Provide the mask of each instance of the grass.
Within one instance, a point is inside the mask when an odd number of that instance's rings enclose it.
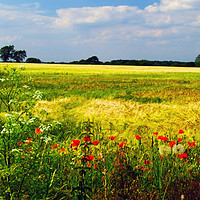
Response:
[[[164,199],[179,199],[183,197],[187,199],[199,199],[199,146],[200,136],[199,132],[200,104],[199,87],[200,77],[200,68],[185,68],[121,66],[62,65],[30,64],[23,64],[27,69],[21,72],[25,78],[31,75],[34,79],[34,88],[41,90],[44,94],[43,100],[37,101],[32,113],[27,113],[19,118],[17,114],[13,113],[14,117],[5,117],[1,120],[0,151],[1,155],[0,166],[1,185],[0,190],[4,198],[9,199],[13,198],[20,199],[88,199]],[[183,145],[185,157],[175,153],[170,146],[171,142]],[[161,149],[170,149],[170,153],[162,154]],[[34,131],[38,128],[42,130],[39,134]],[[89,160],[85,159],[89,156],[94,159]],[[29,100],[24,105],[26,110]],[[178,130],[185,130],[179,135]],[[168,140],[157,138],[163,136]],[[73,140],[81,142],[76,144]],[[1,76],[5,75],[0,70]],[[98,141],[97,146],[93,141]],[[112,135],[114,139],[108,139]],[[84,139],[89,137],[91,141]],[[2,112],[4,107],[1,105]]]

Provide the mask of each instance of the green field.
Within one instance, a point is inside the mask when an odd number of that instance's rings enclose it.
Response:
[[[28,155],[23,172],[13,172],[18,179],[12,184],[21,183],[20,191],[16,195],[8,183],[10,194],[5,193],[5,197],[9,198],[12,194],[19,197],[33,195],[35,200],[39,197],[46,199],[64,198],[69,199],[73,196],[75,186],[80,178],[78,191],[96,199],[164,199],[180,199],[183,194],[187,199],[190,192],[193,199],[198,199],[197,191],[199,191],[199,167],[200,159],[199,155],[200,129],[200,68],[131,66],[81,65],[41,64],[22,64],[10,63],[7,67],[26,68],[21,73],[22,85],[16,85],[21,87],[26,84],[25,79],[32,77],[34,81],[30,86],[44,94],[42,100],[37,101],[31,114],[27,110],[23,120],[17,117],[12,130],[20,130],[19,135],[23,138],[34,138],[35,158],[31,157],[34,167],[49,171],[50,175],[36,174],[32,179],[37,186],[32,190],[23,186],[27,176],[32,169],[32,165],[28,164]],[[168,156],[158,155],[163,146],[180,138],[189,157],[187,160],[172,153]],[[96,156],[93,162],[94,166],[101,166],[101,171],[91,171],[85,181],[83,173],[79,178],[70,163],[75,159],[75,169],[81,169],[85,172],[91,167],[89,161],[84,160],[82,156],[88,156],[89,153]],[[45,134],[52,139],[51,144],[43,146],[37,135],[30,133],[38,127],[43,127]],[[91,146],[90,141],[82,141],[83,136],[92,136],[94,141],[100,141],[99,146]],[[73,139],[81,140],[83,144],[77,146],[73,152],[69,147]],[[8,149],[13,145],[18,149],[16,142],[18,137],[14,137],[12,142],[5,148],[5,141],[0,144],[1,148]],[[8,89],[8,99],[13,93],[14,89],[8,84],[8,88],[0,88],[3,93]],[[5,104],[1,102],[1,124],[5,119]],[[79,188],[84,181],[90,183],[92,192],[88,189]],[[0,75],[5,78],[6,74],[3,69],[6,64],[0,63]],[[168,137],[168,141],[160,140],[153,133]],[[100,151],[105,156],[105,160],[101,162],[97,160]],[[20,123],[30,117],[34,122]],[[40,116],[41,124],[32,115]],[[15,95],[22,99],[26,97],[20,93]],[[114,143],[107,138],[111,136],[115,137]],[[24,99],[22,109],[28,108]],[[25,142],[25,152],[29,155],[27,144]],[[12,176],[6,175],[1,171],[3,177],[8,177],[12,179]],[[73,199],[85,199],[79,198],[77,192]],[[35,183],[39,180],[42,176],[40,186]],[[0,191],[6,191],[4,183]],[[184,130],[182,135],[177,135],[180,130]],[[13,170],[18,165],[13,161]],[[50,159],[55,159],[55,163],[50,163]],[[16,157],[20,163],[22,157]],[[36,157],[40,158],[40,162],[36,162]],[[41,194],[34,192],[41,189]],[[16,127],[17,122],[22,129]],[[57,143],[59,151],[54,147]],[[10,156],[2,153],[3,157]],[[51,187],[44,185],[48,182]],[[142,137],[137,140],[136,135]],[[20,174],[26,174],[20,178]],[[6,182],[7,178],[1,178]],[[13,106],[13,110],[18,109]],[[48,157],[46,161],[44,155]],[[68,174],[64,174],[66,169]]]
[[[34,86],[44,94],[43,101],[38,103],[38,108],[43,108],[50,112],[48,116],[57,119],[63,120],[69,115],[74,117],[78,120],[85,120],[90,119],[99,121],[106,124],[113,123],[121,134],[128,134],[130,129],[134,131],[139,127],[144,126],[149,130],[156,131],[176,130],[180,128],[184,129],[190,134],[194,134],[199,129],[200,103],[200,68],[161,67],[122,66],[66,65],[40,64],[21,64],[27,68],[23,73],[34,78],[35,82]],[[15,66],[21,65],[11,64]]]

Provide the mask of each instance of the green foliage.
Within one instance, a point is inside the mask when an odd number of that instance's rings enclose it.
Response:
[[[37,101],[41,99],[42,95],[40,91],[38,90],[34,90],[32,87],[33,81],[30,77],[25,83],[25,80],[21,73],[17,71],[25,69],[22,67],[18,69],[16,68],[10,68],[12,69],[5,68],[3,72],[1,73],[3,74],[1,79],[0,80],[1,83],[0,88],[0,98],[1,104],[0,111],[3,112],[14,112],[12,111],[18,112],[22,114],[28,114],[29,110],[31,110],[34,106]]]
[[[14,45],[9,45],[11,46],[5,46],[0,49],[0,58],[4,61],[2,62],[7,62],[11,59],[13,58],[15,50],[14,49]]]
[[[0,57],[3,61],[4,62],[12,61],[12,59],[16,61],[17,62],[22,62],[26,57],[26,51],[24,50],[20,50],[16,51],[14,48],[14,45],[9,45],[11,46],[5,46],[0,49]]]
[[[200,65],[200,54],[196,57],[195,62],[195,64],[198,68]]]
[[[26,63],[41,63],[41,60],[37,58],[27,58],[26,61]]]

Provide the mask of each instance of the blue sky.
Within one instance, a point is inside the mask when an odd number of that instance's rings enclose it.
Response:
[[[35,57],[39,58],[43,61],[66,61],[66,62],[83,59],[95,55],[102,61],[109,61],[115,59],[137,59],[160,60],[194,61],[197,55],[200,54],[200,0],[98,0],[40,0],[36,1],[28,0],[0,0],[0,47],[11,44],[15,45],[15,49],[26,50],[28,57]]]

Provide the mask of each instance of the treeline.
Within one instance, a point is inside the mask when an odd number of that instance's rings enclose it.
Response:
[[[196,62],[189,62],[171,61],[158,61],[140,60],[121,60],[123,59],[109,61],[103,62],[99,61],[99,59],[95,56],[93,56],[87,59],[86,60],[82,59],[79,61],[75,61],[68,63],[71,64],[93,64],[110,65],[127,65],[144,66],[173,66],[188,67],[192,67],[196,66],[195,63]]]

